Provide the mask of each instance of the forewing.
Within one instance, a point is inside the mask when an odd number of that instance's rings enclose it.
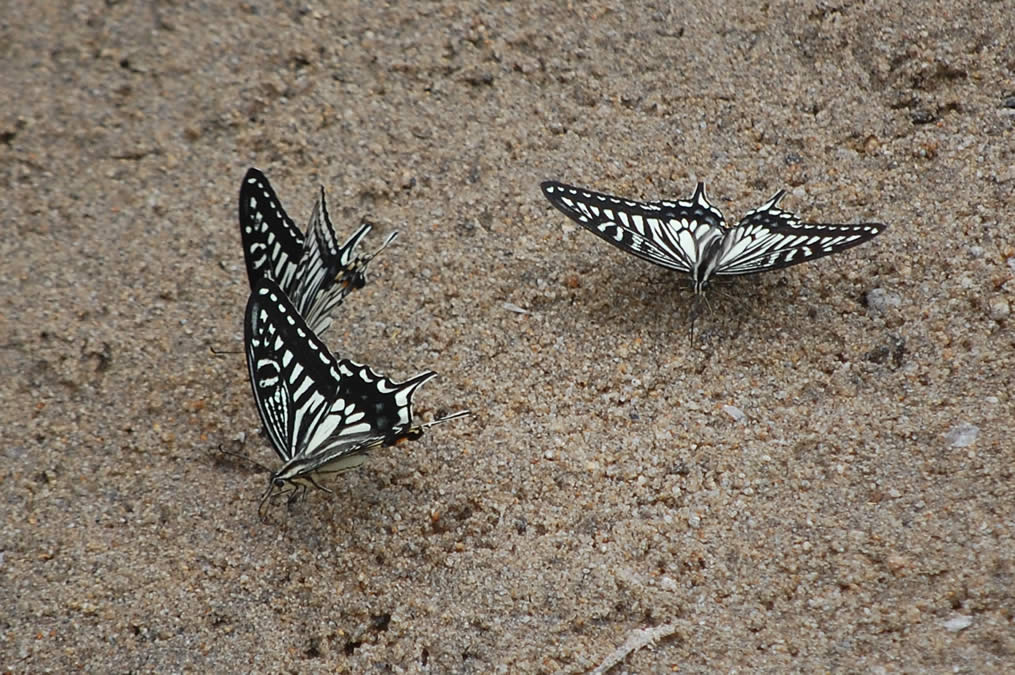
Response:
[[[766,203],[747,214],[726,236],[714,275],[742,275],[782,268],[820,258],[861,244],[880,234],[887,226],[879,223],[835,224],[801,223],[796,216],[775,206],[785,193],[781,191]]]
[[[544,194],[555,207],[580,225],[617,247],[645,260],[667,268],[689,273],[695,268],[700,259],[703,239],[708,239],[710,233],[725,230],[722,214],[708,203],[704,196],[704,188],[700,183],[691,201],[665,201],[639,202],[571,186],[548,180],[540,185]]]
[[[286,463],[302,452],[330,410],[339,388],[339,376],[336,362],[322,342],[310,331],[288,298],[273,280],[266,277],[257,282],[248,301],[245,318],[245,342],[248,368],[254,397],[260,417],[275,451]]]
[[[242,243],[250,287],[254,288],[259,280],[265,276],[270,276],[277,281],[282,288],[288,287],[294,276],[304,243],[304,237],[284,210],[278,198],[264,174],[255,168],[250,168],[242,181],[239,198],[239,219]]]

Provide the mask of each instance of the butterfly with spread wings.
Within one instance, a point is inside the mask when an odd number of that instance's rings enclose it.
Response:
[[[412,397],[419,387],[437,375],[431,370],[399,383],[374,372],[370,367],[345,359],[336,359],[298,313],[297,309],[274,280],[265,276],[255,283],[245,312],[245,345],[250,380],[258,412],[272,446],[284,464],[274,473],[260,503],[259,514],[273,493],[289,492],[291,501],[306,492],[309,486],[331,492],[317,482],[317,478],[350,470],[364,463],[368,450],[416,439],[430,426],[470,414],[464,410],[424,424],[412,424]]]
[[[331,313],[353,289],[362,288],[366,282],[365,274],[368,263],[394,240],[398,233],[392,232],[378,250],[368,255],[355,256],[355,248],[373,227],[366,222],[339,247],[328,212],[323,187],[313,209],[305,236],[287,215],[267,178],[258,169],[250,168],[242,181],[239,199],[239,218],[242,242],[249,281],[252,289],[262,277],[269,276],[278,283],[316,334],[322,334],[331,324]]]
[[[639,202],[550,181],[541,183],[542,191],[552,205],[585,228],[619,248],[657,265],[690,274],[695,294],[700,294],[714,277],[746,275],[803,263],[859,245],[880,234],[887,226],[879,223],[839,224],[802,223],[795,215],[776,207],[785,192],[781,190],[761,206],[749,212],[733,227],[727,226],[722,213],[707,201],[704,184],[700,182],[690,200]]]

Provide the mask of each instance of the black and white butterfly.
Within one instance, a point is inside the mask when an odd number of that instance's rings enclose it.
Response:
[[[780,191],[759,207],[749,212],[733,227],[727,226],[722,213],[708,202],[703,183],[699,182],[691,200],[639,202],[549,181],[541,183],[542,191],[553,206],[587,229],[619,248],[655,264],[689,274],[692,278],[694,293],[699,294],[714,277],[745,275],[782,268],[812,260],[862,244],[884,231],[887,226],[879,223],[839,224],[802,223],[796,216],[775,206],[786,192]]]
[[[248,277],[252,290],[265,275],[273,278],[293,302],[312,330],[319,335],[331,325],[331,313],[352,290],[363,287],[366,282],[366,268],[371,259],[390,244],[399,233],[392,232],[378,250],[369,255],[355,256],[355,248],[373,227],[366,222],[339,247],[328,212],[323,187],[313,209],[305,236],[287,215],[267,178],[258,169],[250,168],[242,181],[239,199],[239,221]]]
[[[369,367],[346,359],[336,359],[303,319],[277,283],[267,276],[256,283],[248,301],[245,316],[245,344],[250,380],[259,415],[272,445],[283,464],[273,475],[260,504],[261,508],[275,492],[289,492],[291,500],[306,492],[308,485],[331,492],[317,482],[319,477],[346,471],[362,464],[368,450],[419,438],[429,426],[470,414],[465,410],[421,425],[413,425],[411,399],[417,389],[437,374],[429,370],[400,383],[378,374]]]

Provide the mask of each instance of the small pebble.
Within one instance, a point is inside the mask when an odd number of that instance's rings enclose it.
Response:
[[[989,303],[989,314],[990,318],[996,321],[1008,318],[1011,312],[1010,304],[1006,297],[998,296],[991,299]]]
[[[946,433],[945,438],[953,448],[962,448],[967,447],[973,444],[978,436],[980,429],[974,425],[967,423],[962,423],[953,427]]]
[[[869,291],[866,296],[868,307],[872,310],[879,313],[884,313],[890,309],[900,307],[902,300],[900,295],[890,292],[882,288],[876,288]]]
[[[738,408],[734,406],[730,405],[724,405],[722,409],[726,413],[731,417],[737,422],[743,422],[746,418],[745,413]]]
[[[958,632],[969,627],[973,622],[972,617],[965,615],[957,615],[944,622],[944,628],[950,632]]]
[[[513,303],[509,302],[504,302],[502,306],[505,309],[509,311],[521,314],[530,314],[529,311]]]

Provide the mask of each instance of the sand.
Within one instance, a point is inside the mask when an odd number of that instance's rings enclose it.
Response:
[[[11,671],[532,673],[718,671],[996,672],[1015,668],[1015,408],[1013,189],[1015,185],[1015,16],[1009,3],[650,3],[243,3],[9,3],[0,30],[0,211],[3,224],[0,300],[3,528],[0,538],[0,668]],[[279,466],[257,420],[240,347],[247,288],[236,217],[238,184],[249,165],[263,169],[302,225],[322,184],[341,236],[367,218],[377,225],[368,247],[396,228],[402,236],[372,264],[370,285],[349,298],[325,340],[335,351],[399,380],[431,367],[441,374],[415,397],[420,420],[467,406],[474,416],[431,429],[421,440],[383,452],[290,509],[276,504],[263,524],[256,511],[268,474],[223,450]],[[730,221],[787,188],[783,205],[810,221],[888,223],[886,234],[838,256],[713,288],[691,336],[688,279],[613,249],[549,207],[537,185],[548,177],[632,198],[685,198],[700,179]]]

